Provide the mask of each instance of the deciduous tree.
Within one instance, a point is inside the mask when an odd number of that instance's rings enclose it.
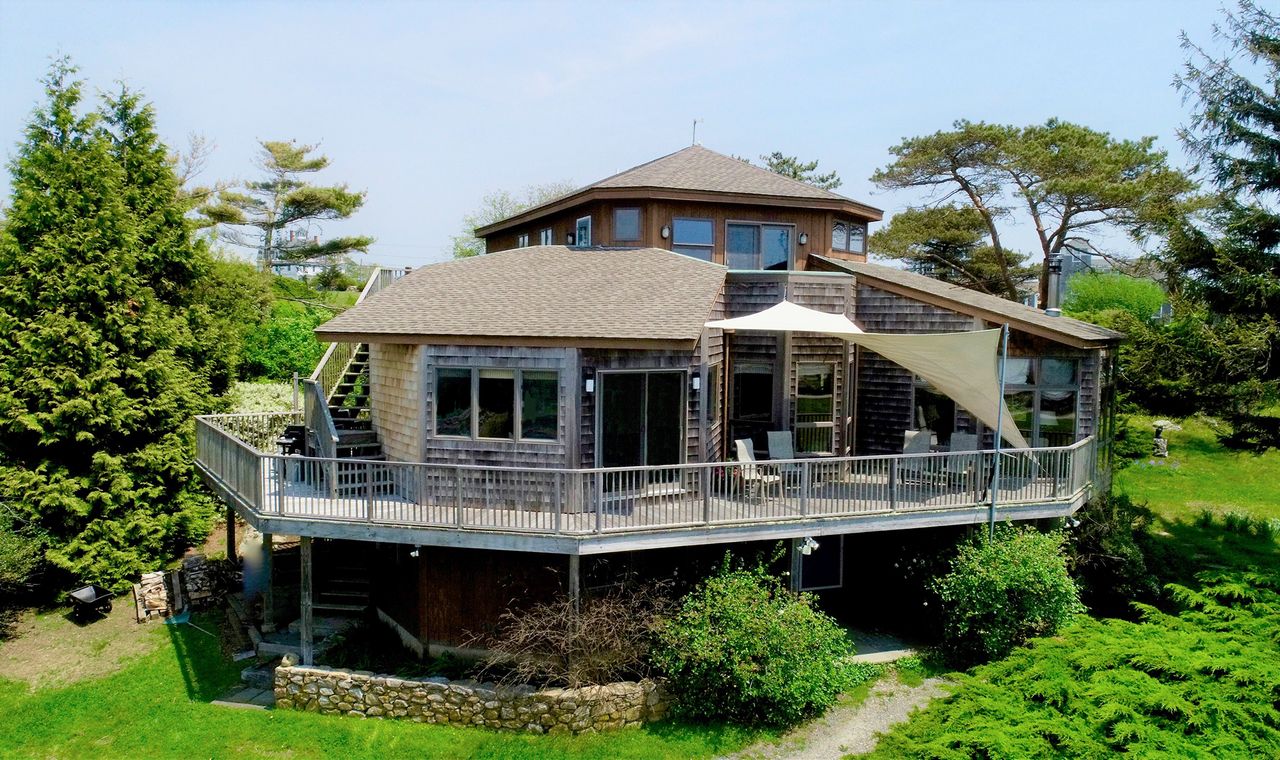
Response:
[[[568,194],[577,188],[571,181],[557,181],[528,187],[519,193],[503,190],[492,191],[483,196],[478,209],[463,217],[461,233],[452,237],[452,254],[454,258],[465,258],[485,253],[484,241],[473,234],[475,230],[515,215],[553,199]]]

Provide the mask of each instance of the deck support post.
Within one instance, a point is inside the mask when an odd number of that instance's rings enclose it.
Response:
[[[236,531],[236,514],[234,508],[228,505],[226,509],[226,556],[228,560],[234,563],[238,560],[237,552]]]
[[[300,624],[300,657],[302,665],[313,665],[313,611],[312,607],[313,583],[313,553],[312,538],[308,536],[301,536],[300,543],[301,578]]]
[[[263,620],[262,631],[267,633],[274,632],[275,628],[273,589],[273,534],[262,533],[262,558],[263,586],[261,595]]]
[[[804,540],[803,538],[793,538],[791,541],[789,583],[789,587],[792,592],[800,592],[802,555],[801,550]]]
[[[581,602],[581,592],[580,575],[581,557],[577,554],[571,554],[567,556],[569,561],[568,576],[568,593],[575,613],[580,612]]]

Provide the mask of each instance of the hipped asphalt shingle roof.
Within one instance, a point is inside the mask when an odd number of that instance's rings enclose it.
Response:
[[[698,145],[694,145],[616,174],[476,230],[481,237],[504,228],[519,220],[527,221],[541,216],[543,212],[559,206],[568,199],[576,199],[574,203],[585,201],[597,190],[648,190],[715,193],[730,196],[758,196],[762,199],[782,199],[809,200],[822,204],[840,203],[876,219],[881,217],[881,210],[830,191],[771,172],[742,160],[713,151]]]
[[[571,248],[563,246],[533,246],[425,266],[317,328],[315,333],[323,340],[344,341],[355,335],[397,337],[454,336],[472,338],[510,338],[609,341],[696,341],[722,287],[726,268],[661,249]]]

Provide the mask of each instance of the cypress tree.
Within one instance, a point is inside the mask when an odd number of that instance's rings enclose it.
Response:
[[[35,111],[11,166],[12,190],[9,213],[0,236],[0,498],[42,532],[48,561],[76,579],[120,587],[141,572],[154,568],[166,554],[208,530],[213,504],[196,489],[192,463],[192,416],[211,408],[208,378],[197,369],[198,342],[184,310],[184,298],[200,274],[170,168],[167,180],[148,112],[134,101],[116,100],[113,113],[81,115],[82,85],[65,59],[53,64],[45,84],[47,102]]]

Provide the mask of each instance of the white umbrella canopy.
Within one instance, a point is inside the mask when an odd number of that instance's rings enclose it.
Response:
[[[1017,448],[1029,448],[999,393],[999,329],[939,334],[902,334],[866,333],[844,315],[818,311],[785,301],[755,314],[729,319],[706,322],[708,328],[771,332],[816,332],[838,337],[869,349],[920,376],[988,426],[1001,431],[1001,437]]]
[[[784,300],[782,302],[756,313],[740,317],[707,322],[705,327],[733,330],[777,332],[808,332],[854,334],[863,332],[856,324],[843,315],[818,311]]]

